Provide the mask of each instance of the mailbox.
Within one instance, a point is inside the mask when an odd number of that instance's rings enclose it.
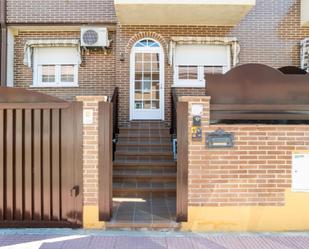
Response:
[[[234,146],[234,134],[225,132],[223,129],[218,129],[217,131],[210,133],[206,133],[206,144],[208,148],[233,148]]]

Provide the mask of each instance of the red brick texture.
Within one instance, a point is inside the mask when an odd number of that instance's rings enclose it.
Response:
[[[281,206],[285,204],[285,190],[291,188],[291,176],[292,154],[293,151],[309,150],[309,125],[209,125],[209,99],[206,97],[183,97],[182,101],[189,101],[189,206]],[[212,149],[206,148],[205,141],[205,133],[214,131],[220,128],[228,132],[232,132],[235,136],[235,147],[230,149]],[[190,135],[192,124],[191,103],[201,103],[204,105],[203,122],[203,142],[192,142]]]
[[[240,64],[251,63],[262,63],[274,67],[280,67],[288,65],[300,66],[299,51],[299,44],[302,39],[309,36],[309,28],[301,28],[300,23],[300,0],[275,1],[263,0],[259,0],[251,12],[235,27],[184,26],[119,26],[117,30],[117,57],[116,66],[117,70],[116,83],[120,88],[120,119],[124,121],[128,120],[129,112],[129,75],[130,49],[134,42],[145,37],[157,39],[161,44],[165,48],[172,36],[230,36],[237,37],[240,43],[241,48],[240,57]],[[173,67],[169,66],[167,61],[168,55],[166,51],[165,58],[165,106],[166,119],[170,120],[170,100],[171,86],[173,83]],[[204,90],[201,88],[177,88],[178,95],[200,95]],[[119,61],[121,52],[125,54],[125,61]]]
[[[114,0],[7,0],[7,21],[10,23],[103,23],[113,23],[117,21],[114,8]]]
[[[93,124],[84,124],[83,127],[83,189],[84,187],[83,196],[83,201],[84,205],[98,205],[98,152],[99,154],[98,148],[99,144],[98,137],[98,101],[106,101],[106,97],[100,96],[77,96],[77,100],[83,102],[83,110],[93,110]]]
[[[300,28],[300,0],[271,1],[267,0],[259,0],[249,14],[235,27],[183,26],[157,26],[153,25],[135,26],[118,25],[115,33],[111,32],[113,40],[111,54],[107,55],[98,51],[91,51],[85,57],[85,65],[80,70],[79,74],[80,88],[38,89],[66,99],[71,99],[76,95],[110,95],[114,86],[119,86],[120,92],[119,114],[121,123],[126,123],[129,118],[130,59],[130,52],[134,42],[145,37],[150,37],[159,41],[165,50],[165,119],[169,121],[171,112],[171,86],[173,82],[173,67],[168,64],[168,45],[171,36],[230,36],[237,37],[241,45],[240,64],[249,63],[263,63],[273,67],[279,67],[289,65],[299,66],[299,41],[309,36],[309,28]],[[27,1],[15,0],[8,0],[8,21],[12,23],[24,20],[31,22],[45,22],[53,23],[57,21],[74,22],[86,21],[90,23],[96,20],[114,20],[113,0],[97,1],[73,1],[63,1],[31,0]],[[58,38],[79,38],[79,32],[20,32],[16,37],[15,66],[15,80],[16,86],[27,87],[32,83],[32,70],[22,65],[22,59],[23,45],[27,39]],[[206,89],[200,88],[177,88],[178,95],[199,95]],[[120,61],[122,54],[124,54],[125,61]],[[105,15],[105,11],[110,14]]]
[[[78,81],[80,87],[76,88],[31,88],[31,89],[56,96],[64,99],[71,100],[78,95],[111,95],[114,89],[115,81],[115,43],[111,43],[111,48],[107,49],[107,53],[102,50],[87,50],[83,57],[83,62],[79,69]],[[27,88],[32,85],[32,68],[23,65],[23,60],[24,46],[27,40],[34,39],[79,39],[80,33],[71,31],[60,32],[52,31],[44,32],[40,31],[36,32],[19,32],[15,38],[15,44],[14,77],[14,86]],[[109,34],[111,39],[115,40],[115,33],[111,32]]]

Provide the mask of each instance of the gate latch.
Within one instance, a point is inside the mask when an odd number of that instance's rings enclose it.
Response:
[[[70,193],[72,197],[77,197],[79,194],[79,186],[77,185],[73,187],[70,191]]]

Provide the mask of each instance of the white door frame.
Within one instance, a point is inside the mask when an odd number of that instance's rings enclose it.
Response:
[[[130,59],[130,116],[130,120],[164,120],[165,116],[165,109],[164,82],[164,72],[165,68],[164,61],[164,51],[161,45],[156,40],[149,38],[143,38],[135,43],[131,50]],[[159,83],[160,95],[159,93],[160,101],[160,109],[157,109],[160,113],[153,116],[154,110],[148,109],[150,110],[144,110],[140,111],[141,115],[137,115],[139,111],[135,110],[135,54],[138,53],[159,53],[159,66],[160,70]],[[155,42],[161,46],[159,47],[137,47],[134,45],[143,40],[150,40]],[[147,112],[149,113],[147,116]]]

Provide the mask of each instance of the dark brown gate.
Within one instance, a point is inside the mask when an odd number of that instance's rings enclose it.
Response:
[[[0,227],[77,227],[82,225],[82,103],[76,102],[68,102],[49,96],[28,90],[12,88],[0,88]]]

